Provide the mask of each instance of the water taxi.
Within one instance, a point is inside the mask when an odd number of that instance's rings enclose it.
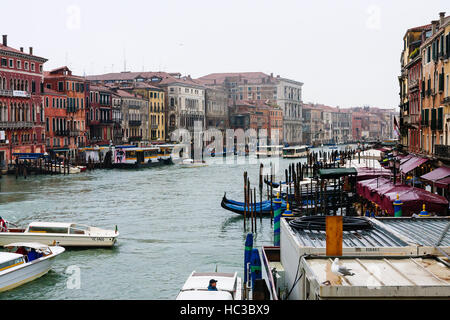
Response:
[[[49,246],[39,243],[12,243],[5,245],[5,248],[10,250],[10,252],[0,252],[0,292],[12,289],[45,275],[51,268],[54,258],[65,251],[64,247],[56,246]]]
[[[32,222],[25,229],[15,228],[9,228],[4,232],[0,232],[0,245],[4,245],[9,243],[25,241],[28,242],[36,242],[48,245],[57,243],[62,246],[85,247],[110,247],[114,245],[120,233],[116,230],[107,230],[75,223],[45,222]]]
[[[284,147],[281,145],[270,145],[266,146],[260,146],[257,148],[256,155],[258,157],[278,157],[282,156],[283,150]]]
[[[159,147],[142,147],[120,148],[116,147],[114,151],[114,159],[113,168],[136,168],[156,166],[164,164],[164,161],[160,161],[158,155],[159,151]]]
[[[283,148],[283,158],[298,158],[307,157],[309,153],[309,149],[308,146],[304,145],[300,146],[295,146],[287,147]]]
[[[175,300],[242,300],[242,279],[237,276],[237,272],[233,273],[205,272],[203,273],[193,271],[190,275]],[[217,290],[207,290],[211,279],[217,282],[216,286]]]

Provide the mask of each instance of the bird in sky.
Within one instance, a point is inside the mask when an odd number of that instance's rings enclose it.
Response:
[[[342,276],[352,276],[355,274],[350,271],[350,270],[352,270],[347,268],[347,267],[339,265],[339,259],[337,258],[336,257],[332,264],[331,269],[331,271],[335,274]]]

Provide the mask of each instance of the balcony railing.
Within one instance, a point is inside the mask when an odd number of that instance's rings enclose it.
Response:
[[[103,124],[112,124],[113,122],[113,120],[109,119],[100,119],[100,123]]]
[[[11,90],[0,90],[0,96],[5,96],[12,97],[13,95],[13,91]]]
[[[56,131],[55,132],[55,136],[69,136],[69,130],[58,130]]]
[[[440,145],[436,144],[435,147],[435,154],[438,158],[442,158],[449,159],[450,157],[450,146],[448,145]]]
[[[129,126],[141,126],[142,121],[140,120],[129,120]]]
[[[158,124],[151,124],[151,129],[158,129],[159,125],[158,127]]]
[[[17,121],[10,122],[4,121],[0,121],[0,128],[3,129],[13,129],[28,128],[32,128],[33,126],[33,122]]]
[[[72,137],[78,136],[82,133],[81,132],[80,130],[70,130],[69,132],[69,136]]]

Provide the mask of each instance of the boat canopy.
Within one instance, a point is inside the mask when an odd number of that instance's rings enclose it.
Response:
[[[48,246],[40,243],[34,242],[15,242],[17,243],[13,243],[6,245],[4,245],[5,248],[20,247],[24,247],[33,249],[38,250],[45,250],[49,248]]]
[[[41,158],[45,156],[45,154],[43,153],[13,153],[13,156],[15,156],[19,158],[20,159],[26,159],[33,160]]]
[[[232,294],[230,292],[224,291],[218,291],[198,290],[191,290],[187,291],[181,291],[177,297],[177,300],[233,300]]]
[[[236,285],[237,273],[220,273],[214,272],[200,273],[194,271],[183,286],[182,291],[189,290],[203,290],[201,289],[207,290],[207,288],[211,279],[217,279],[217,289],[223,291],[227,291],[232,292],[236,290]]]
[[[37,222],[31,222],[29,225],[29,227],[47,227],[64,228],[68,228],[73,225],[74,225],[74,223],[56,222],[41,222],[35,221]]]

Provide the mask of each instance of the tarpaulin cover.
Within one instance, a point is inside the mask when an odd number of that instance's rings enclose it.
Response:
[[[410,216],[413,214],[419,214],[422,210],[423,203],[425,205],[428,212],[443,216],[447,215],[448,207],[448,201],[443,197],[419,188],[410,187],[410,189],[403,192],[399,192],[399,198],[402,202],[402,214],[405,216]],[[388,214],[394,215],[394,207],[392,202],[396,200],[397,192],[389,192],[384,195],[381,207],[383,210],[387,210]]]
[[[419,166],[428,161],[428,159],[426,158],[417,157],[413,157],[411,158],[402,164],[400,164],[400,171],[404,173],[407,173]]]
[[[440,188],[448,188],[450,184],[450,176],[436,181],[434,185]]]
[[[403,164],[404,163],[413,157],[415,157],[411,154],[409,154],[401,158],[400,157],[399,155],[400,160],[400,164]]]
[[[403,185],[393,185],[388,179],[379,178],[377,184],[377,178],[357,182],[357,193],[361,196],[379,205],[382,210],[386,210],[390,215],[394,215],[394,208],[393,203],[397,198],[397,193],[399,196],[399,200],[403,201],[402,210],[402,214],[405,216],[409,216],[415,213],[418,214],[422,209],[424,203],[427,211],[440,215],[447,215],[448,201],[443,197],[419,188],[415,188],[411,186]]]
[[[392,174],[390,170],[381,167],[374,170],[373,168],[361,167],[363,168],[357,168],[357,179],[358,181],[379,177],[390,177]]]
[[[442,166],[426,174],[421,176],[420,178],[426,180],[430,182],[436,182],[436,181],[447,177],[450,176],[450,168],[445,166]]]

